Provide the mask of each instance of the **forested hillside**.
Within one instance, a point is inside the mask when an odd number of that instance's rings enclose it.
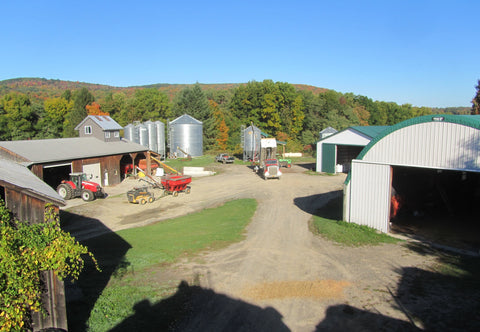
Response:
[[[269,134],[287,142],[288,150],[310,149],[318,139],[318,132],[329,126],[339,130],[355,125],[392,125],[404,120],[421,115],[442,113],[459,114],[469,114],[471,109],[467,107],[450,108],[444,109],[413,106],[409,104],[399,105],[393,102],[375,101],[368,97],[305,85],[297,85],[269,80],[235,84],[195,84],[191,85],[169,84],[159,84],[123,88],[104,85],[35,78],[21,78],[0,81],[0,140],[9,140],[72,137],[78,135],[73,128],[88,114],[108,114],[123,126],[134,121],[160,120],[165,122],[186,113],[203,122],[204,126],[204,145],[207,150],[228,150],[234,152],[240,150],[240,126],[253,124]]]

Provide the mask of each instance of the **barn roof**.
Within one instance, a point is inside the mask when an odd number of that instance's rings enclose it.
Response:
[[[443,115],[428,115],[417,117],[403,121],[395,125],[389,127],[383,131],[378,135],[370,141],[370,142],[361,152],[356,159],[363,160],[366,154],[379,142],[384,138],[389,135],[397,131],[407,127],[420,124],[431,123],[450,123],[457,124],[473,128],[480,130],[480,115],[453,115],[445,114]],[[350,181],[351,177],[351,173],[349,173],[345,181],[347,185]]]
[[[434,122],[445,122],[459,124],[478,129],[480,129],[480,115],[430,115],[422,116],[406,120],[399,123],[395,125],[388,127],[373,139],[362,151],[356,159],[362,159],[365,155],[375,144],[386,136],[398,130],[409,126],[423,123]]]
[[[114,142],[106,142],[93,138],[77,137],[75,138],[50,139],[32,140],[6,141],[0,141],[0,149],[2,149],[10,151],[26,160],[28,164],[36,164],[98,157],[121,154],[149,151],[147,147],[125,140]]]
[[[330,141],[335,141],[339,137],[345,136],[345,133],[352,133],[359,136],[364,137],[370,140],[374,138],[384,131],[386,129],[390,126],[352,126],[342,130],[334,133],[330,135],[319,140],[319,142],[323,142],[327,140]]]
[[[372,138],[374,138],[384,131],[385,130],[391,126],[353,126],[349,128],[351,128],[363,134]]]
[[[67,203],[58,195],[56,191],[36,176],[26,167],[12,161],[4,159],[0,159],[0,182],[7,183],[12,185],[20,189],[20,191],[32,196],[38,197],[52,203],[63,206]]]
[[[75,128],[75,130],[79,130],[83,125],[86,121],[90,119],[98,125],[104,130],[106,131],[113,130],[120,130],[124,128],[121,126],[114,120],[109,116],[103,115],[89,115],[78,124]]]

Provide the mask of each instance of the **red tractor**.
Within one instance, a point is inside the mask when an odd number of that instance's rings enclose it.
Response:
[[[70,173],[70,180],[62,180],[61,184],[57,188],[57,192],[62,198],[66,200],[78,197],[81,197],[85,201],[92,201],[96,197],[103,198],[105,195],[103,188],[98,184],[94,182],[87,181],[85,173]]]

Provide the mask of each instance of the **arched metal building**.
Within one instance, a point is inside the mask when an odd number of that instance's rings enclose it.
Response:
[[[411,119],[392,126],[373,139],[352,162],[352,168],[345,182],[343,216],[346,221],[369,226],[383,232],[389,232],[394,227],[401,227],[401,222],[408,220],[410,227],[419,229],[421,225],[430,222],[436,227],[444,220],[450,227],[459,228],[473,227],[468,222],[478,219],[480,192],[480,115],[430,115]],[[471,230],[475,234],[480,234],[479,229]]]

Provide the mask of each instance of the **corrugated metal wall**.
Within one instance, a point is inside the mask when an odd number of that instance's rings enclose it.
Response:
[[[475,128],[448,122],[429,122],[412,125],[402,128],[389,134],[372,146],[362,159],[365,161],[372,161],[394,165],[416,166],[433,168],[450,169],[480,170],[480,158],[479,154],[480,140],[480,131]]]
[[[346,186],[349,187],[344,191],[348,196],[344,198],[348,200],[344,213],[344,220],[371,227],[386,233],[389,229],[390,198],[391,184],[391,167],[388,165],[370,163],[358,160],[352,160],[351,179]]]

